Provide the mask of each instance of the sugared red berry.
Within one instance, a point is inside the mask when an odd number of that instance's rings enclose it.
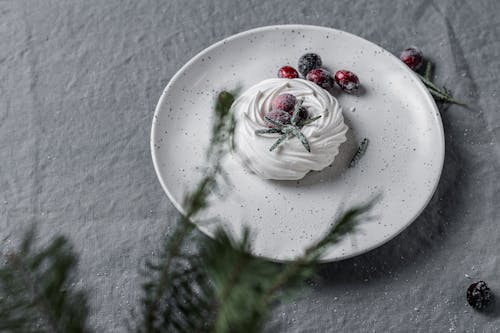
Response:
[[[300,77],[296,69],[290,66],[283,66],[285,67],[281,67],[278,71],[278,77],[281,78],[282,78],[292,79]]]
[[[311,81],[315,83],[321,87],[325,89],[329,89],[333,87],[333,78],[331,74],[327,70],[320,68],[316,68],[318,69],[312,69],[306,76],[307,80]]]
[[[270,118],[270,119],[285,125],[291,123],[291,117],[288,112],[281,110],[273,110],[266,114],[266,117]],[[276,125],[266,120],[266,124],[269,128],[273,128],[277,127]]]
[[[306,53],[299,58],[298,65],[298,69],[301,74],[302,74],[304,78],[310,71],[314,69],[319,68],[322,66],[322,61],[320,56],[314,53]]]
[[[491,301],[492,296],[489,288],[484,281],[479,281],[470,285],[468,289],[466,295],[468,303],[474,308],[480,310],[485,308]]]
[[[359,81],[358,76],[353,73],[347,70],[340,70],[335,73],[335,81],[339,86],[341,89],[345,91],[350,93],[356,91],[359,87],[360,82]]]
[[[296,98],[295,96],[291,94],[285,93],[286,94],[281,94],[275,97],[271,100],[271,109],[274,110],[292,111],[293,112],[294,107],[296,103]]]
[[[402,51],[400,55],[400,59],[409,67],[413,70],[418,70],[421,66],[423,62],[423,56],[420,50],[415,47],[409,47]]]

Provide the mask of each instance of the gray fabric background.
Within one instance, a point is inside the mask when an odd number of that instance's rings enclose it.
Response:
[[[443,175],[437,193],[421,217],[402,234],[381,248],[353,259],[320,266],[320,277],[311,282],[312,290],[294,302],[281,305],[273,312],[270,324],[272,332],[500,332],[500,301],[485,313],[477,313],[466,304],[464,293],[471,280],[484,279],[500,297],[500,229],[498,225],[500,160],[500,114],[498,110],[498,77],[500,73],[500,3],[495,1],[242,1],[30,0],[0,1],[0,234],[2,250],[9,249],[32,221],[38,223],[42,242],[59,233],[69,236],[81,254],[79,285],[91,290],[92,326],[103,332],[123,332],[125,319],[140,297],[138,265],[157,252],[162,231],[175,220],[177,213],[162,191],[154,173],[149,152],[149,133],[154,107],[164,87],[176,71],[191,57],[214,42],[238,32],[259,26],[284,23],[303,23],[336,27],[364,37],[395,53],[409,45],[419,45],[437,64],[437,83],[446,85],[456,96],[470,104],[471,110],[455,106],[441,109],[446,135],[446,158]]]

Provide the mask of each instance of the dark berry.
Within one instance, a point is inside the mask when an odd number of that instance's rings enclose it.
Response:
[[[309,118],[309,114],[307,109],[306,108],[302,106],[299,111],[298,118],[298,120],[305,120]],[[288,112],[290,116],[293,116],[294,111],[295,113],[295,108],[292,109],[288,111]]]
[[[470,285],[467,291],[466,295],[468,303],[474,308],[480,310],[485,308],[490,302],[492,297],[490,289],[484,281],[479,281]]]
[[[309,114],[308,110],[304,107],[301,107],[298,115],[298,119],[301,120],[305,120],[309,118]]]
[[[321,87],[325,89],[329,89],[333,87],[333,78],[331,74],[326,70],[321,68],[310,70],[306,77],[306,79],[315,83]]]
[[[283,66],[285,67],[281,67],[278,71],[278,77],[281,78],[293,79],[299,77],[297,70],[290,66]]]
[[[420,50],[415,47],[409,47],[402,51],[401,55],[400,53],[400,58],[407,66],[413,70],[418,70],[421,66],[423,62],[423,56]]]
[[[282,94],[275,97],[271,100],[271,110],[280,110],[287,111],[287,112],[291,111],[293,112],[294,107],[296,103],[296,98],[295,96],[291,94],[285,93],[286,94]]]
[[[314,69],[319,68],[322,66],[322,61],[320,56],[314,53],[306,53],[299,58],[298,65],[298,69],[301,74],[302,74],[304,78],[310,71]]]
[[[266,114],[266,117],[285,125],[291,123],[291,118],[288,112],[281,110],[273,110]],[[269,128],[273,128],[277,127],[277,126],[266,120],[266,124]]]
[[[356,91],[359,87],[360,82],[356,74],[353,73],[347,70],[340,70],[335,73],[335,82],[338,84],[341,89],[349,93]]]

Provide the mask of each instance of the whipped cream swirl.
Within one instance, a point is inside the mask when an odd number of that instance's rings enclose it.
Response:
[[[236,147],[234,152],[249,169],[264,179],[287,180],[295,180],[303,178],[310,170],[322,170],[333,162],[341,144],[346,141],[346,133],[348,129],[344,122],[342,111],[337,100],[328,92],[314,83],[303,79],[281,79],[277,78],[265,80],[251,87],[235,100],[232,107],[237,123],[234,135]],[[305,126],[301,130],[310,144],[311,152],[307,151],[298,138],[294,137],[286,140],[273,151],[268,150],[279,136],[275,134],[255,135],[255,130],[267,127],[264,117],[271,108],[271,102],[274,97],[284,93],[293,94],[298,100],[304,98],[303,106],[307,108],[310,117],[321,115],[319,119]]]

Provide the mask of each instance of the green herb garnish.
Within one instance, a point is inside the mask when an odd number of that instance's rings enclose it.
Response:
[[[360,159],[364,154],[365,153],[368,146],[369,140],[368,138],[364,138],[360,143],[350,163],[349,168],[353,167],[357,164]]]
[[[447,89],[443,88],[442,89],[436,86],[431,80],[432,69],[432,65],[430,61],[427,61],[424,76],[417,72],[415,72],[420,79],[428,89],[431,94],[435,98],[443,102],[456,104],[464,106],[467,106],[467,104],[461,101],[455,100]]]
[[[290,124],[285,124],[279,121],[270,118],[266,116],[264,118],[270,123],[275,126],[275,128],[265,129],[260,129],[255,131],[255,134],[280,134],[280,136],[274,143],[270,148],[269,151],[272,151],[276,148],[283,142],[287,139],[297,137],[308,152],[312,151],[311,150],[310,145],[306,137],[301,131],[302,127],[313,122],[321,117],[321,115],[311,118],[303,120],[298,121],[299,112],[302,105],[304,101],[303,97],[295,106],[293,114],[291,118]]]

